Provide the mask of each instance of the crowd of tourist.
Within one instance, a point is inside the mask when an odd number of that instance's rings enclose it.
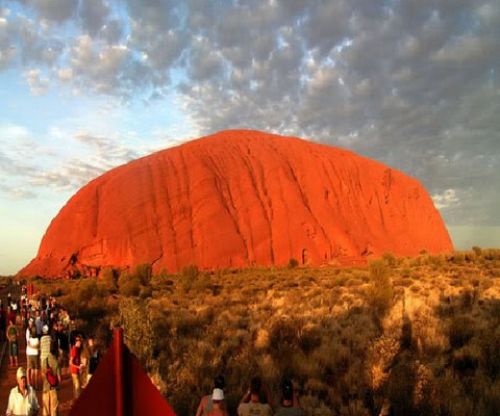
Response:
[[[8,340],[9,368],[16,372],[17,385],[10,391],[6,415],[38,415],[40,410],[36,391],[42,391],[42,416],[56,416],[58,412],[58,392],[63,376],[71,374],[73,386],[73,399],[77,398],[94,373],[100,360],[100,350],[92,336],[85,337],[76,327],[67,310],[60,306],[54,297],[41,295],[30,296],[26,286],[22,286],[20,298],[16,299],[9,293],[6,300],[0,300],[0,334]],[[25,359],[20,357],[20,344],[23,336],[26,342],[26,368],[18,365]]]
[[[304,412],[301,408],[299,401],[298,395],[291,380],[287,379],[283,380],[281,386],[281,394],[279,402],[275,407],[270,392],[263,384],[259,377],[254,377],[251,381],[248,390],[241,399],[237,411],[238,416],[304,416]],[[214,380],[214,387],[212,394],[202,397],[195,416],[228,416],[224,401],[224,394],[225,382],[223,376],[217,376]]]

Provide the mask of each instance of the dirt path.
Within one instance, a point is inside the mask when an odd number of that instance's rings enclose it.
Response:
[[[10,390],[16,385],[16,369],[9,367],[9,363],[7,342],[0,343],[0,355],[1,359],[0,374],[0,415],[4,414],[7,407]],[[59,416],[68,416],[71,405],[72,393],[72,383],[70,374],[67,374],[62,376],[62,382],[58,392],[59,402]],[[19,328],[20,337],[19,338],[20,343],[19,360],[19,365],[26,368],[26,355],[25,350],[26,344],[23,329]],[[19,298],[20,288],[16,285],[0,289],[0,296],[5,306],[7,299],[7,293],[11,293],[15,298]],[[37,395],[40,406],[42,406],[42,392],[38,390]],[[4,351],[3,357],[1,354]]]

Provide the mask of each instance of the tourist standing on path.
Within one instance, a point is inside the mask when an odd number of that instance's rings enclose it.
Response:
[[[59,321],[57,327],[56,335],[55,336],[57,340],[59,349],[59,364],[61,371],[63,375],[67,374],[69,363],[69,354],[70,348],[68,335],[65,330],[62,322]]]
[[[207,416],[228,416],[228,412],[226,410],[224,406],[224,394],[222,389],[216,388],[215,388],[211,396],[212,405],[212,409],[207,413]]]
[[[43,334],[40,340],[40,362],[42,366],[44,364],[43,363],[47,357],[50,351],[51,343],[51,337],[49,334],[49,327],[45,324],[42,329],[42,334]]]
[[[57,358],[58,350],[57,343],[53,341],[50,345],[49,353],[42,363],[43,391],[42,399],[43,405],[43,416],[57,416],[59,403],[58,396],[58,388],[61,383],[61,373]],[[56,380],[50,380],[46,370],[50,368]]]
[[[7,317],[8,321],[13,321],[15,324],[16,322],[16,315],[17,317],[16,311],[13,310],[11,305],[9,301],[7,308],[8,306],[8,312]]]
[[[300,407],[298,396],[293,386],[292,380],[285,379],[283,382],[281,387],[282,391],[282,397],[280,402],[280,406],[276,412],[276,416],[304,416],[305,414],[303,410]]]
[[[79,396],[81,392],[81,385],[80,374],[83,369],[83,365],[81,362],[81,353],[82,341],[81,336],[76,336],[74,345],[71,349],[70,356],[70,369],[73,383],[74,399],[76,400]]]
[[[270,416],[273,414],[272,409],[269,403],[269,398],[268,396],[262,387],[262,383],[260,377],[254,377],[251,381],[250,388],[241,401],[237,409],[238,416]],[[265,402],[261,402],[261,397],[264,396]]]
[[[199,404],[197,411],[196,416],[206,416],[212,409],[212,395],[207,395],[202,397]],[[223,376],[219,374],[214,380],[214,389],[218,389],[223,390],[225,387],[225,381]]]
[[[10,367],[18,368],[18,351],[19,353],[18,344],[18,329],[14,322],[10,320],[6,333],[9,345],[9,361]]]
[[[88,344],[89,356],[87,376],[86,385],[88,383],[95,372],[100,361],[101,356],[99,347],[98,347],[93,336],[88,337]]]
[[[37,416],[39,413],[39,406],[35,391],[28,383],[25,371],[23,367],[19,367],[16,376],[18,385],[11,390],[9,395],[8,404],[6,412],[6,416]]]
[[[41,338],[42,334],[42,329],[44,325],[41,315],[40,310],[38,309],[36,309],[35,314],[35,318],[36,336],[39,338]]]
[[[33,326],[27,329],[26,336],[27,343],[26,344],[27,363],[28,371],[28,381],[31,386],[35,389],[37,389],[38,380],[39,358],[39,350],[40,344],[39,339],[36,335],[36,331]]]

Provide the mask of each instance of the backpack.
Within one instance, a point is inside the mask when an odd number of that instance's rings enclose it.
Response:
[[[52,369],[49,365],[48,360],[48,356],[46,359],[46,370],[45,374],[48,382],[51,387],[57,387],[58,385],[58,379],[56,375]]]

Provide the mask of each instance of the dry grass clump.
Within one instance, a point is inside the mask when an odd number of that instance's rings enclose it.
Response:
[[[281,377],[292,377],[302,397],[301,402],[307,415],[358,415],[377,414],[384,403],[392,405],[393,414],[480,415],[496,415],[500,404],[500,251],[476,248],[472,251],[435,256],[424,253],[415,258],[397,258],[388,253],[365,268],[299,268],[293,262],[286,268],[227,270],[204,272],[192,265],[176,275],[162,274],[153,277],[150,267],[143,265],[128,273],[107,269],[102,271],[98,281],[87,279],[64,282],[35,281],[40,291],[56,295],[89,330],[101,332],[116,323],[124,327],[128,346],[134,351],[179,415],[194,414],[200,396],[211,391],[213,376],[222,373],[226,379],[226,403],[231,414],[235,413],[238,402],[252,377],[259,374],[277,398]]]

